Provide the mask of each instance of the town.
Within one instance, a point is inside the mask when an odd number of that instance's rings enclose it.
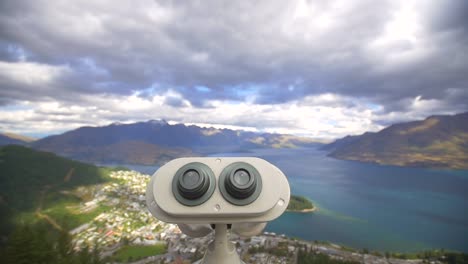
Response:
[[[162,254],[145,256],[135,259],[127,259],[127,262],[144,263],[190,263],[202,258],[208,244],[213,238],[212,234],[201,238],[191,238],[182,233],[176,225],[162,222],[154,218],[146,208],[145,192],[150,176],[133,171],[114,171],[109,174],[113,181],[102,185],[95,193],[93,199],[82,204],[80,210],[84,212],[95,210],[101,207],[108,208],[92,220],[70,231],[76,251],[99,246],[101,258],[107,258],[113,262],[119,262],[111,257],[125,245],[141,246],[164,245],[165,250]],[[345,249],[335,244],[304,241],[290,238],[282,234],[280,235],[270,232],[265,232],[261,235],[245,238],[232,234],[231,239],[236,245],[242,260],[247,263],[297,263],[299,252],[325,255],[332,259],[360,263],[422,263],[422,260],[409,260],[392,258]]]

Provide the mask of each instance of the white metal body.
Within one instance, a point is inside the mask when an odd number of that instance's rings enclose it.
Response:
[[[263,159],[251,157],[225,157],[221,158],[211,157],[206,158],[181,158],[170,161],[159,169],[152,177],[147,189],[146,198],[149,211],[157,218],[162,221],[172,223],[197,224],[209,224],[224,223],[228,224],[243,223],[268,222],[280,216],[285,210],[289,202],[290,196],[290,188],[286,176],[276,167]],[[216,187],[214,192],[210,199],[198,206],[187,206],[180,203],[176,200],[172,192],[172,180],[177,170],[190,162],[200,162],[209,166],[214,173],[216,180]],[[262,179],[262,191],[257,199],[249,205],[242,206],[234,205],[224,199],[218,187],[218,179],[221,172],[225,167],[234,162],[245,162],[255,167],[258,171]]]
[[[262,231],[267,222],[279,217],[286,209],[290,199],[290,188],[287,178],[277,167],[262,159],[251,157],[209,157],[207,158],[181,158],[170,161],[154,173],[147,188],[146,197],[148,209],[158,219],[165,222],[179,224],[182,231],[186,231],[189,235],[202,236],[211,232],[208,224],[215,224],[215,239],[209,244],[208,249],[203,258],[197,264],[243,264],[238,254],[234,244],[228,240],[228,224],[232,224],[232,231],[244,236],[254,235]],[[177,171],[183,166],[192,162],[199,162],[205,164],[213,171],[216,181],[216,187],[211,197],[205,203],[195,206],[189,206],[179,203],[174,196],[172,190],[172,181]],[[220,175],[223,169],[234,162],[244,162],[250,164],[259,172],[262,183],[262,190],[257,199],[248,205],[234,205],[225,200],[220,191],[218,185]]]

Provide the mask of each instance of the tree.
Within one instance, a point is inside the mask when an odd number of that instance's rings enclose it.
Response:
[[[102,263],[99,257],[99,252],[97,248],[93,248],[91,252],[89,248],[85,248],[78,252],[73,251],[71,238],[66,231],[53,231],[46,225],[37,224],[32,226],[26,225],[18,226],[9,237],[5,254],[5,259],[6,263],[23,264],[37,263],[42,264],[98,264]]]
[[[33,250],[30,237],[31,229],[27,226],[20,226],[10,235],[9,242],[7,246],[6,255],[6,261],[9,263],[25,264],[30,263],[31,253]]]

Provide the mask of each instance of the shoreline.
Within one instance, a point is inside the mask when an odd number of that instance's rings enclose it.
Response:
[[[304,213],[309,213],[317,211],[318,208],[315,205],[313,208],[309,208],[300,210],[286,210],[286,212]]]

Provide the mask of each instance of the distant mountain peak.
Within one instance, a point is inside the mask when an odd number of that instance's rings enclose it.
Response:
[[[110,126],[117,126],[124,125],[124,123],[117,121],[112,123],[111,122]]]
[[[169,123],[164,119],[152,119],[146,122],[146,123],[154,125],[169,125]]]
[[[139,122],[137,122],[141,124],[158,125],[162,126],[165,125],[169,125],[169,123],[164,119],[151,119],[151,120]],[[117,121],[107,125],[110,126],[119,126],[132,125],[135,123],[125,123],[118,121]]]

